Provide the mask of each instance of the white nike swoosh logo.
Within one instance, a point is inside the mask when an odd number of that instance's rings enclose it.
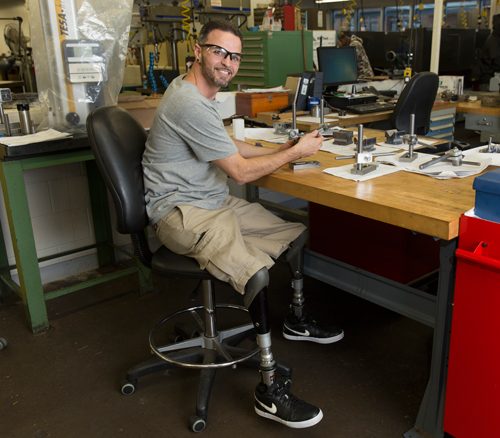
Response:
[[[285,325],[287,329],[294,333],[304,336],[310,336],[310,332],[307,330],[306,330],[303,332],[296,331]]]
[[[255,397],[255,394],[254,396],[255,400],[264,408],[271,413],[274,414],[277,412],[277,408],[275,404],[273,403],[272,402],[272,407],[268,407],[268,406],[264,404]]]

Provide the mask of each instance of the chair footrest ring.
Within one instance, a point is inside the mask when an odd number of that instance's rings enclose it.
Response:
[[[220,368],[234,365],[250,358],[260,351],[259,347],[250,351],[246,354],[235,359],[224,349],[223,340],[241,334],[247,331],[253,330],[253,324],[248,324],[219,332],[212,339],[203,334],[196,338],[189,339],[177,344],[173,344],[163,347],[157,347],[154,340],[155,335],[158,329],[173,318],[185,313],[191,313],[198,325],[204,330],[203,323],[196,311],[204,309],[204,306],[197,306],[178,311],[168,316],[158,323],[153,329],[150,334],[149,341],[152,352],[164,360],[180,367],[185,367],[195,369],[199,369]],[[169,357],[164,352],[180,351],[183,349],[192,348],[195,347],[211,350],[214,350],[224,357],[224,361],[208,363],[191,363],[178,361]],[[231,304],[218,304],[215,308],[222,308],[248,312],[245,307]]]

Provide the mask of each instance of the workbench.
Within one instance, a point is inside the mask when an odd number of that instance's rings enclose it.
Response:
[[[305,274],[383,306],[434,328],[434,335],[430,378],[414,428],[405,434],[405,438],[444,437],[443,422],[449,340],[452,312],[455,271],[455,251],[457,247],[460,216],[474,206],[473,178],[438,180],[425,176],[402,171],[361,182],[355,182],[323,173],[322,169],[349,164],[344,160],[335,160],[335,155],[322,151],[310,158],[321,162],[321,167],[295,171],[284,166],[268,176],[256,180],[252,184],[366,218],[399,227],[439,239],[439,275],[437,296],[423,292],[411,286],[399,283],[346,264],[309,250],[305,254]],[[365,229],[352,236],[352,245],[362,250],[364,238],[369,231]],[[365,129],[364,135],[375,136],[381,141],[384,137],[384,132]],[[494,169],[491,165],[486,171]],[[343,224],[338,224],[340,231]]]
[[[436,102],[433,107],[431,115],[431,127],[428,135],[436,138],[453,139],[455,117],[455,112],[458,111],[457,106],[457,102]],[[366,124],[392,119],[393,110],[387,110],[366,114],[360,114],[348,113],[349,117],[340,118],[336,117],[329,117],[328,113],[325,116],[325,123],[331,123],[340,127],[345,127],[362,124]],[[291,112],[281,113],[272,112],[265,112],[257,113],[256,119],[264,122],[272,127],[274,123],[278,121],[287,122],[292,122],[293,116]],[[297,116],[297,128],[301,131],[308,131],[318,129],[319,123],[312,122],[301,120],[301,116]],[[448,128],[442,130],[443,127]],[[310,117],[309,115],[304,117]]]
[[[139,274],[141,293],[152,291],[152,282],[150,271],[140,265],[101,275],[94,279],[82,282],[75,285],[44,294],[39,267],[40,262],[90,249],[97,248],[98,259],[100,267],[115,263],[114,249],[123,250],[113,244],[107,190],[96,165],[86,136],[75,136],[75,138],[11,147],[0,144],[0,178],[16,262],[14,266],[9,266],[3,235],[0,235],[0,295],[5,296],[13,292],[17,293],[23,300],[28,328],[36,335],[50,329],[45,301],[135,272]],[[76,162],[86,162],[96,244],[38,259],[35,244],[23,172],[27,170]],[[19,285],[11,279],[10,270],[17,268],[19,277]]]

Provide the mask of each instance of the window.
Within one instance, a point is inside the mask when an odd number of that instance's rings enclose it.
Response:
[[[415,6],[415,11],[413,25],[416,28],[425,28],[429,27],[432,28],[433,26],[434,8],[434,4],[423,4],[423,10],[419,10],[419,6]]]
[[[443,12],[445,16],[444,20],[446,25],[452,28],[462,28],[467,27],[467,11],[477,8],[477,1],[466,1],[462,2],[443,2]]]
[[[363,31],[380,31],[380,26],[381,8],[371,9],[358,9],[358,30]],[[361,18],[365,19],[363,23],[360,22]]]
[[[343,22],[347,23],[348,15],[344,15],[342,14],[342,10],[335,10],[332,15],[332,29],[336,30],[337,31],[341,30],[342,26],[345,23]],[[355,9],[354,13],[351,13],[350,20],[350,25],[346,30],[350,31],[354,31],[355,30],[356,18],[356,11]],[[347,8],[347,12],[349,13],[349,11]]]
[[[404,30],[409,27],[409,22],[410,6],[406,6],[394,7],[393,6],[384,8],[384,28],[383,30],[387,32],[392,31],[399,31],[398,25],[398,21],[401,21],[401,29]]]

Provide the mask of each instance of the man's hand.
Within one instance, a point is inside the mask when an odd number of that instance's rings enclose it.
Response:
[[[243,142],[235,141],[238,148],[244,155],[238,152],[232,156],[212,161],[215,164],[238,184],[242,184],[253,181],[263,176],[268,175],[287,163],[316,154],[320,148],[324,139],[317,130],[303,136],[296,145],[289,141],[284,145],[285,149],[277,151],[276,149],[268,148],[252,147],[250,152],[243,146]],[[265,149],[269,150],[270,154],[260,154]],[[256,151],[260,153],[253,153]]]
[[[325,140],[323,136],[319,135],[317,130],[316,130],[304,135],[294,147],[300,154],[300,158],[303,158],[311,156],[317,153],[321,147],[323,141]],[[283,145],[284,146],[290,142],[288,142]]]
[[[292,140],[288,140],[286,143],[282,144],[278,150],[278,151],[282,151],[294,146],[296,141],[296,139],[290,139]]]

